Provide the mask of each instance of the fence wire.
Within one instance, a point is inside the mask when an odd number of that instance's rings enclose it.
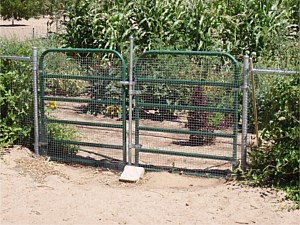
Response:
[[[136,88],[138,92],[136,99],[135,112],[136,134],[135,138],[136,144],[136,163],[150,169],[165,170],[190,173],[204,173],[225,174],[231,170],[237,159],[238,94],[238,65],[224,54],[209,55],[193,54],[164,53],[155,52],[151,54],[144,54],[138,61],[136,72]]]
[[[32,67],[30,57],[26,57],[8,56],[0,55],[0,124],[1,128],[0,137],[0,145],[15,144],[22,145],[26,147],[32,148],[34,143],[33,138],[33,97]]]
[[[266,137],[267,136],[263,128],[270,129],[270,126],[272,126],[272,122],[281,114],[288,114],[291,109],[297,112],[297,104],[298,98],[292,95],[294,94],[293,90],[288,90],[284,88],[284,84],[291,81],[293,78],[295,81],[298,76],[299,78],[299,72],[290,70],[268,69],[258,69],[254,68],[252,74],[250,71],[250,75],[249,79],[251,84],[250,89],[251,96],[249,99],[249,126],[248,130],[250,134],[249,147],[262,145],[261,133],[260,135],[259,132],[263,132]],[[288,93],[289,97],[289,100],[292,100],[292,105],[287,105],[290,103],[286,100],[279,108],[278,104],[280,104],[276,99],[279,93],[284,94]]]
[[[44,153],[55,159],[66,161],[85,163],[89,164],[118,166],[123,165],[126,151],[126,132],[122,132],[126,127],[126,117],[125,96],[124,88],[120,83],[124,78],[124,63],[119,56],[111,52],[72,50],[73,51],[57,50],[49,50],[42,57],[41,65],[42,73],[40,82],[41,94],[41,118],[42,128],[41,141],[45,144],[44,149]]]

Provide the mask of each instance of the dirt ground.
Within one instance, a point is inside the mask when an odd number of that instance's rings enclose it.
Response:
[[[34,19],[32,18],[28,20],[15,21],[15,26],[12,26],[12,24],[11,20],[5,20],[0,19],[0,37],[2,37],[16,39],[20,40],[29,39],[40,37],[46,37],[47,35],[47,31],[49,31],[56,32],[59,28],[59,24],[55,22],[48,26],[48,28],[47,29],[47,24],[49,20],[48,16],[47,18]]]
[[[289,211],[292,203],[284,200],[284,194],[271,189],[251,188],[232,181],[227,183],[224,179],[203,178],[164,173],[147,172],[138,183],[127,183],[119,182],[120,172],[112,171],[104,169],[65,165],[52,162],[42,157],[36,157],[27,149],[16,146],[5,153],[0,162],[1,170],[0,175],[1,187],[0,224],[118,224],[277,224],[299,224],[299,211]]]
[[[137,183],[127,183],[119,182],[121,171],[113,171],[105,169],[74,166],[52,162],[42,157],[37,157],[28,150],[16,145],[5,153],[0,161],[0,224],[73,224],[193,224],[299,224],[300,214],[299,210],[291,212],[292,203],[284,200],[284,194],[271,189],[261,188],[253,188],[223,179],[204,178],[173,174],[165,172],[161,173],[147,172],[143,178]],[[20,21],[15,21],[19,26],[11,27],[11,21],[0,21],[0,37],[15,38],[32,38],[32,31],[34,26],[35,35],[43,36],[47,34],[47,19]]]

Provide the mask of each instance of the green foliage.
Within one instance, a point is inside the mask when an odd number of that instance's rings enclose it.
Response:
[[[258,185],[274,185],[288,191],[288,197],[293,200],[300,201],[299,197],[300,187],[299,179],[300,167],[299,169],[300,162],[299,151],[300,147],[299,138],[300,138],[299,134],[300,120],[299,115],[300,103],[299,99],[300,93],[300,78],[298,73],[297,75],[285,77],[281,77],[277,79],[273,79],[268,91],[264,94],[263,101],[260,109],[261,123],[261,138],[267,143],[259,148],[253,148],[250,154],[251,167],[246,176]]]
[[[23,85],[32,83],[31,78],[31,66],[30,62],[18,62],[6,59],[0,59],[0,146],[1,148],[14,143],[20,138],[28,140],[30,136],[32,125],[31,119],[29,119],[32,114],[32,93],[31,85]],[[20,55],[30,55],[30,49],[28,46],[19,44],[15,42],[11,42],[10,44],[2,43],[6,45],[1,45],[1,53],[5,54],[16,53]]]
[[[74,154],[78,153],[79,150],[79,146],[70,144],[66,144],[62,142],[56,142],[56,140],[63,141],[73,141],[78,140],[78,134],[75,130],[75,129],[70,126],[68,126],[63,124],[51,123],[47,125],[47,131],[48,137],[50,140],[48,146],[48,154],[51,155],[61,156],[67,154]]]
[[[78,96],[82,94],[87,83],[86,81],[73,79],[63,79],[64,75],[69,75],[80,76],[84,70],[76,60],[70,57],[63,53],[57,53],[51,54],[44,59],[44,64],[50,64],[45,66],[44,71],[50,74],[60,74],[62,78],[46,79],[46,85],[45,93],[48,94],[57,95]]]
[[[22,123],[26,122],[27,116],[30,112],[31,107],[32,109],[32,104],[23,104],[24,99],[31,99],[30,92],[29,88],[24,88],[19,92],[15,91],[20,90],[20,86],[23,86],[23,82],[28,82],[26,74],[23,73],[9,72],[6,73],[0,73],[0,119],[0,141],[1,145],[11,144],[16,141],[19,136],[28,136],[30,132],[31,123],[27,124],[23,124],[26,126],[21,126]]]
[[[195,0],[191,1],[177,0],[165,1],[140,0],[128,1],[114,1],[76,0],[75,4],[64,12],[68,20],[64,21],[66,33],[62,34],[65,46],[70,47],[110,48],[123,52],[128,52],[128,42],[130,34],[135,37],[135,49],[138,54],[147,49],[153,49],[159,47],[166,49],[213,50],[219,49],[224,50],[234,55],[240,55],[245,50],[260,52],[264,49],[275,51],[277,47],[276,38],[283,31],[287,34],[292,24],[298,31],[299,27],[298,5],[294,2],[289,0],[263,1],[258,0],[244,1],[225,1],[221,0],[205,1]]]
[[[11,19],[12,21],[12,25],[14,25],[14,21],[24,19],[28,20],[28,19],[36,16],[45,15],[52,15],[61,16],[67,5],[73,4],[72,3],[76,0],[1,0],[0,9],[0,14],[4,20],[8,20]]]
[[[21,18],[28,19],[38,14],[38,8],[39,2],[36,0],[15,0],[13,1],[9,0],[2,0],[1,2],[0,13],[4,20],[8,19],[12,19],[12,25],[14,25],[14,19],[19,20],[23,19]]]
[[[216,112],[212,114],[208,119],[209,124],[214,127],[218,127],[221,123],[224,118],[224,115],[223,114],[219,112]]]
[[[286,77],[282,77],[278,79],[275,85],[271,87],[269,91],[265,96],[264,105],[263,107],[269,111],[261,115],[262,119],[261,120],[262,127],[264,127],[261,134],[263,139],[277,143],[282,143],[280,142],[288,143],[296,147],[298,143],[299,133],[299,127],[300,123],[299,118],[299,105],[300,88],[299,86],[300,82],[300,78],[298,73],[296,76]]]
[[[17,61],[8,59],[0,58],[0,148],[4,148],[9,145],[17,143],[32,148],[33,138],[33,109],[32,66],[30,61],[27,62],[23,61]],[[20,42],[12,40],[0,39],[0,54],[6,55],[25,56],[30,56],[31,54],[32,42]],[[35,43],[39,50],[42,51],[50,45],[57,45],[56,40],[51,39],[46,41],[37,40]]]

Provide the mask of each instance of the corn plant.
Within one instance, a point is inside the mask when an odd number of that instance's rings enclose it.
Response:
[[[276,36],[283,30],[287,31],[289,25],[294,25],[299,31],[299,23],[298,8],[296,3],[288,0],[264,1],[253,0],[247,1],[224,1],[220,0],[206,1],[165,0],[157,1],[144,0],[124,1],[114,1],[76,0],[75,5],[66,11],[65,16],[69,19],[65,21],[66,34],[63,34],[65,45],[69,47],[87,47],[108,48],[118,50],[124,53],[128,52],[128,41],[130,35],[134,35],[137,53],[150,49],[157,48],[201,50],[215,50],[219,48],[238,56],[245,50],[249,50],[259,52],[266,48],[272,51],[276,50]]]

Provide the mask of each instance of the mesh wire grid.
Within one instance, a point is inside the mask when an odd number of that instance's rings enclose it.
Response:
[[[42,75],[40,80],[41,98],[41,142],[44,143],[43,152],[54,159],[58,160],[97,165],[98,166],[107,166],[118,167],[124,164],[126,149],[126,120],[125,89],[120,83],[124,78],[124,62],[121,56],[112,51],[90,50],[59,50],[49,50],[43,54],[41,62]]]
[[[14,56],[8,56],[12,58],[8,58],[4,57],[0,57],[0,66],[1,94],[0,109],[0,120],[1,126],[0,141],[3,143],[16,144],[31,148],[33,147],[33,98],[32,65],[29,57],[22,57],[25,59],[13,60]]]
[[[136,163],[151,170],[165,170],[197,174],[221,175],[229,172],[236,163],[237,159],[237,145],[239,137],[237,132],[238,118],[238,66],[231,58],[221,53],[209,54],[200,53],[188,54],[153,52],[142,56],[138,61],[136,68],[136,89],[142,93],[135,98],[135,134],[136,150],[135,155]]]

